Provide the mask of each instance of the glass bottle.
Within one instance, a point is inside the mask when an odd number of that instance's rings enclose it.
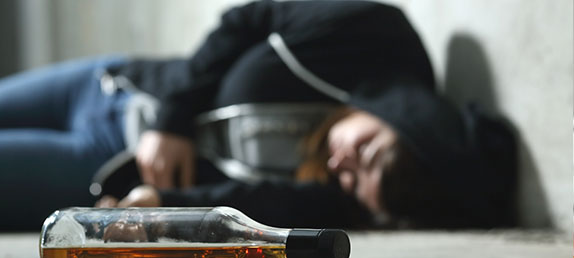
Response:
[[[240,258],[349,258],[350,244],[347,234],[343,230],[325,229],[288,229],[269,227],[256,222],[237,210],[229,207],[216,207],[214,208],[94,208],[70,208],[57,211],[47,218],[43,226],[40,239],[40,255],[44,258],[79,258],[112,257],[117,258],[146,257],[179,257],[212,258],[235,257]]]

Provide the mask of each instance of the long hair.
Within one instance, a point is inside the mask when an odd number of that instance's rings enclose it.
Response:
[[[296,172],[296,181],[317,181],[325,184],[329,178],[329,169],[327,166],[327,160],[329,159],[328,140],[328,135],[332,126],[342,119],[353,113],[354,109],[347,107],[342,107],[336,110],[321,123],[303,142],[301,146],[304,160]],[[411,166],[412,162],[411,156],[406,148],[403,147],[401,142],[398,139],[387,151],[383,161],[383,170],[387,173],[395,174],[394,170],[415,169],[415,167]]]
[[[332,126],[340,120],[352,113],[352,109],[347,107],[340,107],[334,111],[331,115],[327,116],[325,120],[310,134],[304,139],[300,148],[303,155],[303,161],[298,168],[295,174],[295,180],[300,182],[315,181],[326,184],[329,179],[329,174],[327,164],[327,160],[329,159],[328,140],[328,134]]]
[[[436,173],[431,173],[431,169],[415,155],[408,144],[404,141],[399,132],[397,141],[386,151],[383,162],[379,196],[380,204],[386,212],[390,220],[383,226],[393,228],[447,228],[484,227],[480,221],[475,221],[473,214],[466,214],[458,203],[461,196],[449,192],[446,187],[449,182],[438,177]],[[329,172],[327,161],[329,159],[328,138],[329,131],[333,125],[353,112],[352,108],[342,107],[325,119],[323,123],[304,140],[302,147],[304,159],[296,172],[296,181],[313,181],[325,183],[335,179]]]
[[[408,148],[407,148],[400,138],[387,150],[384,156],[382,171],[383,173],[380,184],[381,189],[379,198],[381,206],[388,212],[391,217],[391,222],[394,223],[413,220],[417,221],[417,214],[420,214],[420,204],[433,198],[436,186],[429,179],[421,175],[422,167]],[[345,107],[341,107],[334,112],[323,121],[303,142],[301,146],[304,158],[295,175],[296,181],[302,182],[311,181],[323,183],[327,183],[332,177],[326,162],[329,158],[328,141],[328,135],[332,126],[342,119],[354,112],[353,108]],[[402,220],[395,220],[398,218]]]

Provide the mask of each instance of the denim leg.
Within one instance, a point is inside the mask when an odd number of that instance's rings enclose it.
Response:
[[[89,206],[93,205],[93,199],[87,190],[91,176],[88,172],[97,169],[100,161],[81,158],[85,143],[81,136],[73,133],[52,130],[36,129],[10,130],[0,130],[0,206],[3,212],[0,221],[0,231],[9,230],[40,230],[42,221],[54,210],[71,206]]]
[[[25,72],[8,77],[0,79],[0,128],[34,127],[66,130],[70,115],[70,111],[76,106],[78,96],[82,94],[86,87],[86,82],[94,76],[95,69],[110,64],[122,62],[120,57],[91,59],[71,61]]]
[[[0,81],[0,209],[4,211],[19,211],[12,214],[3,214],[0,220],[0,230],[39,230],[43,219],[54,210],[69,206],[90,206],[94,201],[88,190],[92,175],[103,163],[124,148],[122,127],[123,117],[123,105],[128,94],[122,93],[110,95],[103,95],[99,88],[99,74],[108,66],[123,63],[123,58],[104,58],[70,62],[6,78]]]
[[[108,158],[125,148],[123,131],[124,113],[125,102],[129,96],[125,91],[119,91],[110,95],[104,94],[100,88],[100,76],[107,65],[103,65],[95,68],[90,75],[92,78],[86,79],[86,86],[82,93],[77,96],[76,103],[71,105],[75,107],[71,110],[68,122],[69,130],[77,134],[81,134],[86,145],[86,155],[85,159],[89,159],[102,156]]]

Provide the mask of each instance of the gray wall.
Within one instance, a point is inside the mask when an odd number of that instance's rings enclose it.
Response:
[[[17,16],[17,0],[5,0],[0,2],[0,33],[1,37],[0,44],[0,77],[13,73],[18,69],[18,62],[17,51],[16,51],[18,43]]]
[[[520,133],[520,211],[522,225],[534,227],[552,226],[571,233],[573,213],[572,159],[573,39],[573,0],[435,0],[431,1],[411,0],[387,0],[402,7],[420,33],[431,56],[437,77],[445,93],[460,105],[471,100],[481,103],[491,110],[506,115],[515,125]],[[20,56],[23,67],[32,67],[55,61],[84,56],[112,53],[161,56],[184,55],[194,51],[208,30],[217,24],[218,15],[230,6],[244,0],[212,0],[208,1],[100,0],[22,0],[22,8],[26,23],[22,36],[28,44],[23,48]],[[41,33],[30,33],[39,28]]]
[[[519,213],[522,224],[535,227],[554,226],[572,232],[572,199],[573,195],[572,174],[572,139],[573,75],[573,32],[573,0],[441,0],[427,1],[398,0],[390,1],[402,6],[422,35],[434,63],[437,76],[446,94],[459,105],[469,101],[477,101],[492,110],[505,115],[514,123],[520,134],[520,165],[521,169]]]
[[[151,0],[45,0],[20,0],[20,15],[22,22],[22,40],[26,45],[20,53],[20,60],[24,69],[73,58],[107,54],[117,54],[155,56],[173,56],[188,55],[200,44],[205,34],[217,24],[219,16],[224,10],[238,3],[245,2],[247,0],[220,0],[198,1],[176,0],[167,1]]]

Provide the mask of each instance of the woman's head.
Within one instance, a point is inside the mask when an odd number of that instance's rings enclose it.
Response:
[[[330,178],[335,178],[345,192],[353,196],[366,208],[373,214],[387,214],[394,222],[405,221],[414,226],[447,225],[453,220],[447,216],[455,207],[450,206],[449,196],[443,191],[437,178],[432,177],[430,173],[425,173],[425,168],[401,138],[398,132],[389,124],[375,116],[364,111],[348,108],[342,108],[326,120],[324,124],[309,137],[306,145],[307,161],[303,163],[298,172],[298,180],[317,180],[325,182]]]
[[[310,136],[306,144],[307,161],[303,163],[298,172],[298,180],[313,180],[326,181],[328,176],[335,177],[344,191],[356,197],[357,200],[373,213],[379,213],[385,210],[383,183],[387,173],[395,173],[390,171],[401,167],[394,163],[399,162],[410,162],[408,155],[404,155],[407,159],[398,157],[404,153],[404,148],[398,148],[401,144],[397,132],[389,125],[380,119],[366,112],[350,108],[341,108],[325,121],[323,125]]]
[[[320,179],[326,181],[328,176],[335,178],[345,192],[352,195],[366,208],[373,214],[385,214],[391,218],[391,222],[405,222],[412,227],[458,226],[466,224],[465,218],[460,216],[460,210],[455,203],[457,197],[446,191],[443,182],[430,171],[428,167],[423,164],[401,137],[398,131],[386,122],[367,112],[356,109],[343,108],[326,121],[322,127],[313,134],[308,142],[307,151],[315,162],[306,162],[306,164],[319,164],[314,166],[306,166],[304,162],[298,176],[311,173],[300,173],[305,171],[315,173],[314,177],[306,179]]]
[[[508,195],[508,187],[513,184],[504,178],[509,171],[497,171],[492,162],[500,159],[492,156],[496,147],[506,151],[504,136],[488,135],[493,125],[483,118],[477,116],[474,110],[460,111],[444,98],[415,84],[410,85],[402,83],[399,87],[391,87],[378,94],[363,94],[353,99],[352,104],[364,111],[346,108],[335,120],[329,122],[323,136],[324,153],[323,162],[329,164],[325,170],[335,177],[346,191],[351,193],[373,212],[384,211],[394,222],[405,221],[417,227],[458,227],[498,225],[497,215],[500,210],[505,210],[504,205],[509,205],[509,201],[499,201],[501,195]],[[507,162],[512,162],[513,158],[506,158]]]
[[[352,110],[350,113],[335,123],[329,130],[327,141],[329,156],[327,163],[330,171],[336,175],[343,190],[348,193],[353,195],[373,213],[379,213],[383,211],[382,188],[383,175],[395,160],[395,149],[398,142],[398,136],[394,129],[376,117],[364,111]]]

